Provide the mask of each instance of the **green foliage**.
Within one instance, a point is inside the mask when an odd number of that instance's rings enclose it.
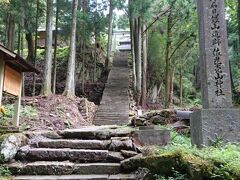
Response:
[[[171,177],[167,177],[159,175],[155,175],[156,179],[157,180],[186,180],[186,175],[179,172],[175,170],[174,171],[174,167],[172,170],[173,176]]]
[[[10,171],[6,166],[2,165],[0,165],[0,179],[2,177],[6,177],[11,176],[11,172]]]
[[[14,113],[14,106],[13,104],[9,104],[4,106],[6,113],[4,114],[0,114],[0,125],[7,126],[10,122],[13,117]],[[38,118],[38,113],[36,109],[31,106],[25,106],[23,107],[21,106],[20,118],[25,118],[32,119],[34,120]]]
[[[180,135],[173,131],[171,133],[172,139],[171,143],[167,146],[163,148],[159,148],[156,153],[157,154],[163,155],[167,153],[174,154],[180,154],[180,163],[177,170],[181,173],[185,174],[186,172],[182,171],[181,167],[187,167],[191,166],[192,168],[202,172],[202,175],[209,178],[218,179],[232,179],[240,177],[240,146],[232,144],[222,145],[207,147],[201,149],[195,148],[197,147],[191,145],[190,139],[184,135]],[[161,174],[159,176],[161,179]]]

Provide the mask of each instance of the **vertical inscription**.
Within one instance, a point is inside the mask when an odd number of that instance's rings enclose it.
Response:
[[[223,64],[221,61],[222,57],[221,48],[222,41],[221,40],[222,38],[220,32],[219,8],[218,5],[217,0],[210,0],[211,20],[211,36],[212,50],[212,54],[214,62],[215,84],[215,95],[219,97],[220,96],[224,96],[223,88],[222,87],[224,83],[223,80],[224,77],[222,67],[223,69]]]

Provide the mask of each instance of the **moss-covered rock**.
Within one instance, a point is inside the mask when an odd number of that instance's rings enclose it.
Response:
[[[20,133],[15,133],[17,134],[7,134],[3,135],[0,137],[0,141],[2,142],[0,147],[0,151],[1,161],[4,162],[8,162],[12,160],[15,156],[20,147],[21,147],[27,144],[27,138],[24,134]]]

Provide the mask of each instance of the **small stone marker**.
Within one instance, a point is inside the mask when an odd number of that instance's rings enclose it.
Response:
[[[224,0],[198,0],[197,3],[198,8],[200,40],[201,77],[202,93],[202,100],[203,108],[201,111],[195,112],[191,115],[191,131],[192,143],[199,146],[210,145],[217,140],[222,140],[225,142],[240,142],[240,109],[233,109],[231,87],[230,71],[227,51],[228,47],[225,14],[225,9]]]
[[[137,131],[134,132],[133,137],[135,143],[142,146],[152,146],[154,145],[159,146],[163,146],[167,145],[170,141],[170,131],[166,129],[162,129],[158,127],[154,126],[150,126],[152,127],[142,127]]]

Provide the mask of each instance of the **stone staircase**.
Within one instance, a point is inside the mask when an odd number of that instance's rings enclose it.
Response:
[[[102,99],[101,104],[96,114],[94,124],[97,125],[124,125],[128,124],[129,114],[129,99],[128,95],[129,81],[128,55],[127,53],[122,52],[118,54],[114,58],[113,62],[113,66],[110,72],[109,76],[108,81],[105,86],[105,88]]]
[[[12,178],[15,180],[58,180],[62,179],[75,180],[95,180],[99,179],[104,180],[116,180],[114,179],[128,180],[135,179],[135,174],[125,174],[121,167],[121,161],[130,158],[139,154],[139,150],[134,144],[130,136],[132,132],[132,130],[128,128],[118,128],[115,126],[97,126],[92,127],[88,127],[80,129],[70,130],[65,130],[57,132],[45,132],[37,133],[31,132],[26,135],[29,137],[29,145],[22,147],[16,155],[16,161],[8,164],[9,169],[15,177]]]

